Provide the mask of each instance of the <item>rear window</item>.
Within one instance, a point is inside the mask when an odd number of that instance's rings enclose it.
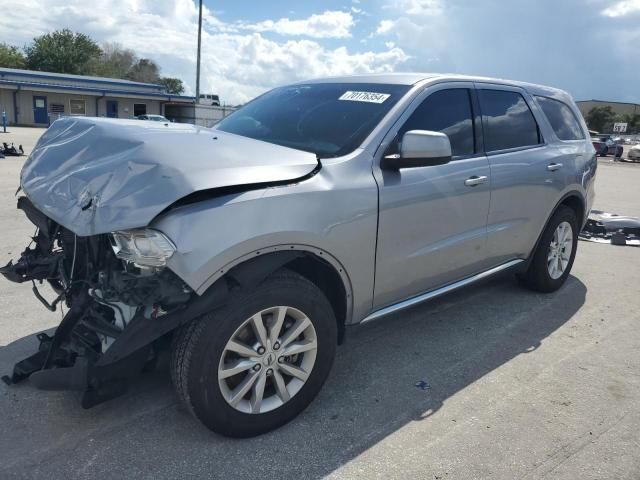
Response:
[[[533,115],[522,95],[516,92],[497,90],[478,90],[478,96],[483,117],[485,145],[485,151],[495,151],[539,145],[541,141],[538,127]]]
[[[564,103],[560,101],[546,97],[538,96],[536,98],[539,104],[550,123],[555,133],[560,140],[580,140],[585,138],[579,122],[571,108]]]

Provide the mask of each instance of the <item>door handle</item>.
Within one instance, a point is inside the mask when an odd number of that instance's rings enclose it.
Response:
[[[475,176],[475,175],[468,178],[464,181],[465,186],[471,186],[471,187],[479,185],[485,183],[488,178],[487,176]]]
[[[563,165],[560,163],[552,163],[547,166],[547,170],[550,171],[555,171],[561,169]]]

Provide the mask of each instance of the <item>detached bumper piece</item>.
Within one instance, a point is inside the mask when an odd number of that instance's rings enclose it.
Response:
[[[166,328],[159,328],[144,335],[146,344],[140,347],[136,342],[127,341],[125,331],[116,333],[113,328],[109,333],[118,337],[111,347],[118,345],[118,351],[110,355],[101,352],[102,344],[99,334],[103,330],[94,316],[96,312],[92,306],[93,301],[87,294],[82,298],[75,298],[73,304],[52,336],[42,333],[37,336],[39,343],[37,352],[14,365],[12,376],[4,376],[1,380],[10,385],[31,377],[31,382],[38,388],[45,390],[74,390],[82,392],[82,407],[88,408],[118,396],[126,391],[130,383],[154,358],[151,342],[158,339]],[[162,321],[165,326],[168,322]]]
[[[151,344],[137,350],[119,361],[104,361],[104,355],[95,354],[100,344],[96,334],[81,324],[85,314],[81,311],[88,307],[88,296],[85,301],[77,302],[66,315],[53,336],[42,333],[38,335],[39,347],[37,352],[17,363],[14,367],[12,375],[1,378],[8,384],[17,383],[30,377],[32,382],[37,388],[45,390],[73,390],[82,392],[81,406],[86,409],[120,395],[126,391],[130,383],[145,367],[148,360],[152,358]]]
[[[156,356],[156,348],[160,339],[178,327],[223,305],[228,293],[225,283],[218,283],[215,287],[202,296],[171,312],[153,319],[148,319],[141,315],[135,317],[104,353],[98,353],[100,342],[97,334],[95,312],[91,307],[92,299],[88,296],[76,303],[66,315],[52,337],[42,333],[37,336],[40,343],[37,352],[16,364],[11,376],[3,376],[3,381],[8,384],[16,383],[30,377],[36,387],[46,390],[75,390],[83,392],[81,402],[82,408],[88,408],[123,394],[133,380],[154,363]]]
[[[636,217],[623,216],[609,213],[597,210],[592,210],[585,226],[578,236],[582,240],[600,243],[609,243],[613,245],[628,246],[640,246],[640,218]]]
[[[212,310],[224,302],[227,292],[226,284],[221,283],[204,295],[199,297],[168,269],[143,268],[116,258],[107,235],[79,237],[40,212],[25,196],[18,200],[18,206],[37,227],[36,235],[17,261],[0,268],[0,274],[16,283],[31,282],[34,293],[47,309],[54,311],[65,306],[68,310],[52,336],[42,333],[38,335],[39,347],[34,354],[15,364],[11,375],[2,377],[6,384],[13,384],[29,378],[36,387],[49,390],[68,389],[82,392],[82,407],[88,408],[124,393],[134,378],[154,363],[158,348],[166,344],[164,337],[177,327]],[[57,296],[50,302],[38,288],[47,282]]]

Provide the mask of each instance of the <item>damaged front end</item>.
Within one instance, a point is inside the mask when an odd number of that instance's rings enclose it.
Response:
[[[177,247],[164,234],[147,226],[180,202],[189,202],[210,194],[296,181],[315,174],[320,166],[315,154],[231,134],[184,124],[158,125],[148,122],[82,117],[65,117],[54,122],[41,136],[21,171],[19,207],[38,228],[32,242],[18,260],[0,268],[0,273],[13,282],[31,282],[34,294],[48,310],[68,309],[53,336],[39,335],[40,345],[38,352],[16,364],[11,377],[3,377],[9,384],[29,377],[41,388],[71,388],[84,391],[82,405],[89,407],[123,392],[128,382],[155,358],[155,351],[167,334],[184,323],[220,307],[226,299],[227,281],[218,281],[200,296],[165,265]],[[55,297],[42,293],[41,286],[47,283],[52,287]]]
[[[204,313],[220,300],[214,291],[208,296],[198,296],[164,265],[174,248],[170,241],[159,232],[152,230],[129,231],[80,237],[40,212],[26,196],[18,199],[18,206],[37,228],[33,241],[17,261],[0,268],[0,272],[9,280],[20,283],[31,282],[34,294],[49,311],[68,308],[53,336],[38,334],[39,348],[36,353],[16,364],[11,377],[3,377],[6,383],[15,383],[30,377],[35,385],[44,389],[70,389],[83,391],[82,406],[87,408],[123,393],[129,382],[156,358],[159,341],[178,326]],[[57,295],[49,302],[39,290],[46,281]]]

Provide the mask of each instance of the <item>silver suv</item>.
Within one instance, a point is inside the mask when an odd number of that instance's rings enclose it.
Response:
[[[211,430],[232,436],[254,436],[282,425],[302,411],[320,391],[348,326],[368,322],[511,268],[527,286],[544,293],[559,289],[569,274],[576,253],[577,237],[591,207],[597,161],[586,127],[570,95],[557,89],[509,81],[446,75],[398,74],[321,79],[279,88],[260,96],[209,130],[188,125],[89,118],[67,118],[56,121],[41,138],[22,171],[20,207],[38,228],[34,241],[16,262],[0,269],[9,280],[32,283],[36,296],[50,311],[65,303],[69,308],[54,335],[39,334],[40,350],[17,364],[7,382],[17,382],[29,376],[37,387],[80,389],[84,408],[117,396],[164,351],[171,349],[171,374],[180,401]],[[41,291],[46,281],[55,293]]]

